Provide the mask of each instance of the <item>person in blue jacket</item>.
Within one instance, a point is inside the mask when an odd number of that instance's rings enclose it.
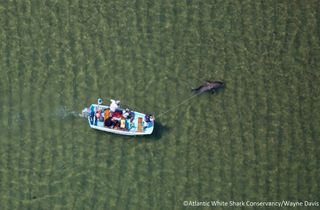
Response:
[[[91,106],[90,109],[90,122],[92,126],[93,124],[93,122],[95,114],[94,106]]]

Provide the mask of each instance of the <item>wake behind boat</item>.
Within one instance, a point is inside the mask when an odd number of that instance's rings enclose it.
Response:
[[[136,111],[132,111],[118,107],[119,101],[110,100],[112,101],[111,106],[102,105],[102,99],[98,99],[98,104],[91,104],[90,108],[86,108],[82,111],[82,115],[87,117],[89,124],[91,128],[107,132],[112,133],[123,135],[133,136],[140,135],[148,135],[152,134],[154,127],[154,117],[150,115],[141,113]]]

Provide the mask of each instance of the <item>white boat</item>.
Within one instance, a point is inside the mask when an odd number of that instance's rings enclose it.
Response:
[[[97,104],[92,104],[89,109],[100,110],[100,114],[101,116],[99,120],[94,116],[88,114],[88,122],[91,128],[111,133],[130,136],[144,135],[148,135],[152,134],[154,127],[154,119],[152,116],[148,115],[138,112],[134,111],[130,111],[130,118],[124,118],[120,112],[118,112],[118,116],[114,117],[118,122],[119,126],[108,126],[110,127],[105,126],[105,122],[107,117],[104,112],[110,113],[109,106]],[[123,111],[123,109],[119,109],[118,111]]]

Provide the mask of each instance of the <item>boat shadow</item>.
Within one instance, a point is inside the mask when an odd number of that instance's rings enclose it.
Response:
[[[167,126],[165,126],[161,124],[162,123],[156,121],[154,125],[154,129],[152,134],[151,135],[141,136],[137,136],[131,137],[134,142],[139,143],[153,143],[158,141],[161,140],[163,133],[165,133],[169,131],[171,129]]]
[[[161,124],[160,122],[156,121],[155,121],[153,133],[151,135],[145,136],[142,138],[147,142],[159,141],[162,137],[163,133],[167,132],[171,129],[169,127]]]

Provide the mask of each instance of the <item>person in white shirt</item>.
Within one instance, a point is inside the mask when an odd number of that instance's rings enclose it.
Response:
[[[117,101],[112,99],[110,100],[111,102],[110,107],[110,111],[113,112],[114,112],[119,108],[120,102],[118,99]]]
[[[130,111],[127,107],[124,111],[123,109],[123,116],[126,120],[128,118],[130,114]]]

